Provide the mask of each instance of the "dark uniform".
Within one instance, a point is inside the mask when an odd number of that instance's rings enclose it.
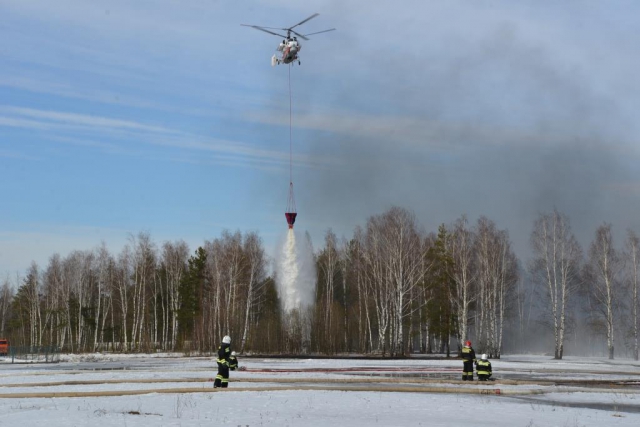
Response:
[[[228,387],[229,372],[230,364],[230,344],[223,342],[220,346],[218,350],[218,357],[217,361],[218,369],[218,373],[215,379],[214,388],[220,387],[224,388]]]
[[[473,381],[474,371],[473,364],[476,360],[475,352],[469,343],[462,348],[463,369],[462,378],[463,381]]]
[[[238,361],[236,357],[237,356],[231,355],[229,358],[229,366],[230,370],[235,371],[236,368],[238,368]]]
[[[478,376],[478,381],[487,381],[491,377],[492,373],[492,369],[490,361],[485,359],[481,359],[476,362],[476,368]]]

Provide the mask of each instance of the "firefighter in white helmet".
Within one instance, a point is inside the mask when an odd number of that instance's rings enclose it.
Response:
[[[214,388],[222,387],[223,388],[227,388],[228,384],[230,364],[230,360],[231,352],[230,348],[231,340],[231,336],[225,335],[222,340],[222,342],[218,350],[218,357],[217,361],[218,369],[218,373],[215,379],[214,384]]]
[[[479,381],[485,381],[489,380],[492,374],[492,370],[491,363],[487,358],[487,354],[482,354],[480,360],[476,360],[476,369]]]
[[[229,366],[230,370],[235,371],[238,367],[237,353],[234,351],[232,351],[230,356],[229,359]]]

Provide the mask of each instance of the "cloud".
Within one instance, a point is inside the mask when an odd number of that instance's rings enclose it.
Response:
[[[150,109],[168,111],[185,111],[182,109],[149,101],[138,97],[132,96],[123,90],[104,90],[98,89],[89,84],[82,85],[78,81],[72,82],[63,81],[64,79],[58,72],[53,75],[46,73],[36,73],[32,70],[16,68],[14,75],[9,75],[5,69],[5,74],[0,74],[0,86],[39,94],[45,94],[93,102],[145,109]],[[212,111],[189,109],[189,114],[212,115]],[[27,78],[25,74],[31,75]]]
[[[137,122],[96,116],[56,111],[44,110],[38,110],[30,108],[26,108],[0,105],[0,113],[10,114],[44,120],[44,123],[48,122],[57,123],[74,127],[87,128],[115,129],[116,130],[122,129],[158,133],[166,133],[171,134],[176,132],[166,128],[157,126],[152,126]]]
[[[0,127],[13,127],[31,130],[54,132],[45,136],[49,140],[95,148],[112,153],[133,154],[131,146],[123,147],[118,142],[126,141],[146,145],[209,153],[216,156],[213,160],[219,164],[250,167],[260,164],[266,169],[281,169],[289,164],[289,153],[278,150],[271,150],[247,143],[222,139],[213,138],[156,125],[152,125],[137,121],[117,119],[101,116],[0,105]],[[295,161],[304,166],[314,168],[328,164],[331,160],[326,156],[312,157],[296,154]],[[102,140],[106,135],[112,142]]]
[[[198,164],[244,167],[269,172],[286,169],[290,154],[282,148],[288,125],[287,70],[266,64],[278,39],[237,25],[241,23],[276,26],[292,24],[316,11],[322,15],[308,24],[309,31],[335,26],[339,30],[304,42],[302,67],[293,69],[294,159],[298,200],[303,215],[320,235],[328,226],[350,234],[353,225],[394,204],[414,209],[429,230],[466,212],[472,217],[485,214],[510,231],[521,254],[525,254],[532,220],[538,212],[557,207],[572,217],[575,230],[590,239],[593,225],[608,219],[623,228],[640,226],[633,212],[639,204],[634,183],[639,181],[637,103],[640,98],[638,42],[633,36],[638,6],[575,2],[554,3],[497,1],[404,2],[341,2],[314,0],[294,5],[283,0],[236,2],[90,3],[79,0],[39,3],[39,7],[18,0],[3,3],[8,17],[0,42],[4,65],[0,83],[6,90],[55,95],[38,98],[39,108],[7,106],[0,113],[0,125],[63,143],[83,144],[97,150]],[[253,185],[262,193],[274,183],[260,174]]]
[[[228,58],[237,48],[231,44],[220,42],[232,27],[237,30],[234,20],[228,19],[229,12],[224,10],[224,5],[211,2],[204,4],[172,2],[157,4],[142,2],[114,1],[104,4],[72,0],[62,0],[54,5],[44,1],[37,1],[37,7],[19,1],[7,0],[3,5],[3,15],[10,17],[2,27],[12,35],[8,38],[0,38],[0,47],[8,61],[37,65],[77,74],[82,78],[84,74],[137,82],[144,84],[168,72],[201,80],[207,76],[212,64],[218,61],[221,49],[226,50]],[[202,66],[184,67],[184,61],[197,62]],[[24,23],[30,24],[26,32]]]

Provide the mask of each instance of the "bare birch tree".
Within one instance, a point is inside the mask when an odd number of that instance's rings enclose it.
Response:
[[[93,345],[93,352],[98,349],[99,340],[102,329],[100,323],[102,316],[106,317],[106,313],[102,314],[105,306],[103,299],[107,293],[110,271],[113,260],[106,247],[106,244],[103,242],[97,252],[97,256],[94,257],[96,263],[95,267],[96,271],[96,278],[94,294],[95,307],[95,325]]]
[[[130,238],[134,251],[132,255],[133,281],[133,321],[131,333],[131,340],[133,345],[141,346],[144,337],[146,313],[147,307],[147,291],[154,277],[154,270],[156,266],[156,250],[149,234],[141,232],[135,237]]]
[[[41,280],[39,268],[34,261],[28,269],[22,286],[20,290],[23,297],[24,304],[23,306],[26,312],[28,320],[28,326],[29,346],[34,347],[40,345],[42,339],[40,332],[42,329],[42,323],[40,299],[41,293]]]
[[[477,333],[484,352],[495,358],[499,358],[501,354],[505,314],[518,277],[516,258],[511,249],[508,232],[497,230],[496,224],[482,216],[478,222],[476,238],[476,251],[478,274],[479,303],[477,305]]]
[[[187,261],[189,254],[189,249],[187,245],[184,241],[178,241],[174,243],[167,242],[163,245],[162,260],[166,273],[167,294],[170,316],[170,334],[171,350],[174,351],[176,347],[179,327],[179,311],[181,306],[180,289],[180,285],[187,268]]]
[[[597,228],[595,238],[591,245],[589,252],[589,259],[586,268],[586,277],[596,310],[601,316],[604,323],[609,359],[614,359],[615,329],[614,311],[618,304],[620,261],[618,254],[614,247],[610,224],[604,224]]]
[[[120,310],[121,326],[121,337],[122,347],[125,351],[129,350],[128,320],[129,308],[129,300],[132,274],[131,259],[131,248],[126,244],[118,258],[118,266],[116,276],[116,283],[119,306]]]
[[[371,321],[371,316],[369,308],[370,293],[364,270],[366,264],[364,248],[366,247],[365,236],[362,228],[357,227],[354,236],[353,253],[352,258],[351,268],[355,270],[356,282],[358,293],[358,324],[360,351],[365,352],[372,351],[373,341],[373,337]]]
[[[393,208],[383,215],[384,223],[384,245],[386,249],[389,276],[392,282],[391,286],[394,298],[395,328],[394,340],[392,347],[396,353],[404,353],[405,346],[404,329],[404,319],[410,315],[410,296],[424,277],[424,272],[422,240],[417,230],[415,216],[407,210],[400,208]]]
[[[580,282],[580,276],[579,272],[582,255],[581,249],[571,230],[568,217],[555,210],[548,214],[540,214],[534,225],[531,237],[531,242],[534,253],[534,258],[530,268],[533,280],[545,287],[548,300],[548,316],[553,329],[555,346],[554,355],[555,359],[562,359],[565,339],[568,303],[578,289]]]
[[[372,217],[368,220],[364,246],[365,278],[375,305],[378,323],[378,347],[384,354],[386,350],[387,337],[389,341],[391,354],[403,353],[405,349],[404,320],[411,314],[410,305],[412,301],[410,297],[417,285],[422,282],[424,272],[422,239],[417,231],[414,215],[404,209],[395,207],[381,215]]]
[[[69,299],[69,309],[68,320],[71,334],[69,339],[72,339],[75,346],[79,350],[83,349],[87,337],[85,335],[86,330],[85,323],[85,308],[90,307],[90,299],[91,265],[93,257],[93,253],[78,251],[74,251],[67,256],[63,261],[64,271],[64,279],[66,283],[63,285],[67,291],[64,297]]]
[[[387,348],[387,332],[390,320],[392,296],[392,292],[390,280],[388,280],[388,273],[384,262],[385,254],[385,250],[382,240],[382,230],[381,219],[377,217],[371,217],[367,223],[367,227],[363,246],[364,276],[363,278],[374,303],[378,331],[377,350],[381,352],[385,356]]]
[[[55,254],[50,257],[48,266],[44,274],[44,291],[50,304],[52,330],[51,334],[52,336],[51,343],[64,348],[69,327],[67,323],[69,316],[69,302],[64,299],[68,294],[64,288],[65,284],[64,267],[59,254]]]
[[[468,334],[470,314],[470,305],[478,298],[474,293],[474,285],[476,281],[476,272],[474,264],[474,252],[473,248],[474,236],[473,230],[469,229],[467,218],[463,216],[455,222],[450,240],[449,250],[454,263],[453,274],[453,279],[455,286],[454,291],[450,293],[451,303],[457,320],[459,345],[461,349],[463,344],[468,338]]]
[[[485,217],[481,217],[478,221],[474,244],[474,250],[476,261],[476,270],[477,274],[476,287],[477,308],[475,311],[476,341],[479,341],[476,346],[485,350],[490,346],[489,342],[491,333],[489,326],[492,324],[489,321],[494,294],[493,283],[495,279],[496,267],[495,225]]]
[[[220,339],[220,335],[228,334],[228,330],[223,333],[223,327],[221,321],[223,315],[224,287],[226,270],[224,256],[224,248],[220,239],[215,239],[211,242],[207,242],[205,248],[207,256],[207,275],[210,279],[208,282],[206,299],[210,302],[209,307],[209,326],[211,345]]]
[[[353,255],[352,244],[343,237],[341,251],[339,255],[342,280],[341,279],[342,289],[342,299],[341,304],[343,320],[343,351],[351,351],[351,346],[349,341],[350,327],[349,319],[348,293],[352,287],[348,285],[349,267],[354,262]]]
[[[628,229],[627,237],[625,258],[627,262],[627,279],[631,293],[631,325],[632,349],[634,360],[639,360],[639,338],[638,307],[640,303],[639,299],[640,265],[640,240],[634,231]]]
[[[9,308],[11,303],[13,299],[13,293],[10,282],[9,277],[6,277],[3,281],[0,290],[0,335],[4,337],[5,333],[6,322],[9,312]]]
[[[266,259],[261,240],[257,233],[253,232],[245,235],[244,240],[243,249],[248,265],[248,276],[246,279],[246,298],[244,322],[240,348],[241,352],[244,353],[247,341],[250,331],[250,315],[262,296],[262,287],[265,282],[265,273]]]
[[[340,263],[339,250],[337,246],[337,240],[336,236],[330,228],[325,234],[325,246],[319,254],[317,263],[321,281],[316,291],[323,293],[318,300],[321,306],[317,307],[321,314],[318,318],[318,320],[322,319],[322,328],[324,333],[322,345],[326,347],[331,352],[335,351],[335,341],[333,338],[333,332],[332,324],[333,318],[332,314],[336,279],[339,272]]]
[[[225,306],[224,327],[225,333],[233,335],[235,332],[235,323],[230,319],[235,319],[234,313],[242,311],[236,310],[237,306],[236,302],[240,280],[244,272],[244,263],[242,249],[242,234],[238,231],[232,234],[225,230],[222,237],[225,272],[226,281],[223,285],[225,289],[226,302]]]

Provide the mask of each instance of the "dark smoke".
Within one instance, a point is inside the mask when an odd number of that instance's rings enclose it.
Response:
[[[600,77],[575,61],[565,60],[559,47],[535,39],[508,20],[499,24],[479,26],[481,30],[469,32],[461,28],[458,37],[446,40],[446,50],[431,48],[415,34],[416,49],[403,49],[391,44],[375,49],[356,45],[350,65],[340,69],[340,79],[328,73],[311,77],[325,82],[316,84],[309,78],[299,84],[313,94],[302,99],[296,123],[327,131],[309,133],[309,156],[316,157],[332,156],[336,163],[300,176],[300,204],[307,207],[315,240],[328,227],[349,236],[356,224],[363,224],[367,217],[396,204],[414,210],[427,230],[435,230],[439,223],[448,223],[465,213],[473,220],[483,214],[509,230],[519,258],[529,256],[529,236],[536,214],[556,208],[569,215],[580,242],[586,247],[599,223],[611,221],[621,234],[628,227],[639,229],[640,223],[634,208],[638,207],[638,194],[624,190],[624,184],[638,179],[638,168],[628,161],[633,137],[625,132],[628,127],[614,92],[603,91]],[[312,104],[326,97],[330,93],[334,114],[322,122],[322,110]]]

